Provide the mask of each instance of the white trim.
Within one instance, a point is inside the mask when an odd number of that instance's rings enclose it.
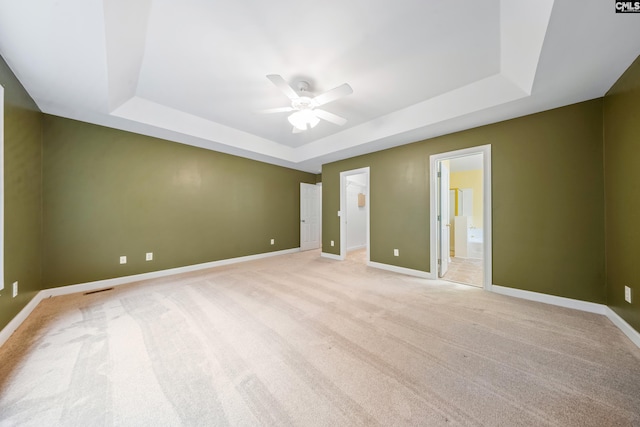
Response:
[[[172,275],[202,270],[222,266],[266,258],[275,256],[300,252],[300,248],[289,249],[259,254],[222,260],[158,271],[134,275],[102,280],[81,284],[71,285],[47,289],[43,290],[45,298],[53,296],[58,296],[81,292],[86,292],[139,281],[153,279]]]
[[[434,279],[432,273],[401,267],[393,265],[375,262],[367,262],[367,266],[380,269],[394,272],[411,276],[427,279]]]
[[[366,167],[362,168],[340,172],[340,209],[339,213],[340,219],[340,260],[345,260],[347,251],[346,244],[347,239],[346,232],[346,224],[347,218],[346,211],[347,209],[346,178],[353,175],[366,174],[365,204],[366,214],[366,261],[370,262],[370,209],[371,203],[370,192],[370,167]]]
[[[4,186],[4,87],[0,84],[0,282],[0,289],[5,290],[4,263],[4,195],[5,191]],[[0,339],[0,345],[2,342],[0,337]],[[6,292],[11,291],[7,289]]]
[[[90,282],[86,283],[46,289],[39,292],[0,332],[0,348],[6,341],[25,320],[42,300],[51,297],[83,292],[87,292],[125,284],[183,273],[190,272],[222,266],[266,258],[275,256],[301,252],[299,247],[290,249],[234,258],[187,266],[109,279]]]
[[[0,332],[0,348],[18,328],[28,317],[40,302],[44,298],[41,291],[36,294],[36,295]]]
[[[529,300],[562,307],[603,315],[605,316],[629,338],[636,346],[640,348],[640,332],[637,331],[607,305],[578,300],[529,291],[493,285],[491,291],[496,293],[518,298]]]
[[[484,283],[483,288],[486,290],[492,290],[492,199],[491,184],[492,180],[491,159],[491,144],[479,146],[432,155],[430,157],[430,177],[429,175],[430,186],[430,270],[436,279],[438,275],[437,270],[437,204],[436,200],[438,191],[437,169],[436,165],[439,161],[477,154],[483,154],[483,258],[484,262],[483,269]]]
[[[535,292],[512,288],[494,285],[492,287],[492,292],[514,297],[563,307],[602,315],[606,314],[606,305],[551,295]]]
[[[349,252],[366,248],[366,244],[362,245],[358,245],[347,248],[347,252]]]
[[[621,330],[635,345],[640,348],[640,332],[637,331],[630,325],[612,309],[607,306],[605,314],[613,324]]]
[[[321,252],[321,257],[322,257],[334,260],[340,261],[344,260],[339,255],[323,252]]]

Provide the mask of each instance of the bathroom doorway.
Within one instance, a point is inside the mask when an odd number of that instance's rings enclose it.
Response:
[[[431,269],[434,278],[490,289],[491,285],[491,194],[490,145],[434,155],[430,157],[432,175],[431,208]]]

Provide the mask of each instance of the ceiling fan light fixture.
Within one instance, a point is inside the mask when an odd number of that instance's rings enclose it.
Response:
[[[320,121],[318,117],[310,109],[306,109],[295,112],[288,117],[288,121],[296,128],[302,131],[306,130],[309,128],[314,128]]]

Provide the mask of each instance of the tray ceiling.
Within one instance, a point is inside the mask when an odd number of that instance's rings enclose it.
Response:
[[[158,137],[312,172],[319,172],[323,163],[602,96],[640,52],[640,16],[614,13],[614,2],[565,0],[503,1],[406,0],[392,3],[384,0],[335,1],[181,0],[106,0],[44,0],[25,2],[0,0],[0,52],[43,112]],[[300,80],[309,81],[312,92],[320,93],[346,82],[355,93],[322,107],[349,120],[343,127],[325,122],[306,132],[293,134],[286,113],[260,114],[263,109],[289,106],[289,101],[265,76],[278,73],[294,86]]]

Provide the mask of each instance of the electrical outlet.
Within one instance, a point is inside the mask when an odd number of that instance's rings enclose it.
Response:
[[[125,256],[120,256],[120,264],[126,264],[127,262],[127,257]]]
[[[394,256],[397,256],[395,257],[399,256],[399,249],[394,249],[393,252]]]
[[[625,300],[626,302],[631,303],[632,301],[631,288],[627,286],[625,286]]]
[[[271,239],[270,242],[271,245],[274,245],[275,243],[275,239]]]
[[[334,244],[334,240],[331,240],[330,242],[330,246],[332,246],[333,248]]]
[[[145,260],[148,261],[152,261],[153,259],[153,253],[151,252],[150,252],[146,253],[146,255]]]
[[[18,281],[14,282],[13,281],[13,286],[12,297],[14,297],[15,298],[18,294]]]

